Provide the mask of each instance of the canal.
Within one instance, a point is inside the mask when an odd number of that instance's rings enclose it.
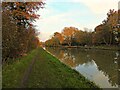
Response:
[[[47,52],[48,51],[55,56],[62,62],[74,69],[81,73],[84,76],[91,81],[95,82],[96,84],[97,85],[101,87],[102,88],[118,88],[118,74],[119,70],[118,69],[118,65],[120,54],[118,51],[106,50],[87,49],[73,48],[54,48],[46,47]]]

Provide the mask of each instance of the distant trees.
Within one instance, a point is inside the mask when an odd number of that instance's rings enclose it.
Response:
[[[81,46],[88,45],[116,45],[120,44],[120,28],[118,28],[118,11],[116,11],[113,9],[114,10],[109,10],[109,12],[107,14],[107,18],[104,20],[103,20],[102,24],[99,25],[95,27],[94,31],[88,30],[90,29],[85,28],[85,30],[79,30],[78,28],[72,27],[65,27],[61,33],[55,32],[57,33],[54,33],[53,37],[45,42],[46,44],[44,45],[53,46],[65,45],[72,46],[83,45]],[[58,38],[59,35],[59,40]]]
[[[55,32],[53,38],[58,39],[56,40],[60,43],[58,44],[62,44],[62,43],[64,39],[61,33],[57,32]]]
[[[65,43],[67,43],[70,47],[75,37],[75,33],[79,30],[77,28],[73,27],[65,27],[62,32],[63,33],[61,33],[64,39]]]
[[[47,46],[55,46],[66,45],[70,46],[79,45],[91,45],[92,41],[92,36],[91,32],[84,31],[77,29],[79,28],[71,27],[65,27],[61,33],[55,32],[52,38],[46,41],[45,44]]]
[[[42,2],[3,2],[2,5],[2,49],[3,47],[2,54],[3,58],[2,56],[3,61],[5,61],[9,59],[10,58],[15,58],[23,55],[31,50],[35,48],[39,45],[39,39],[37,37],[37,32],[36,32],[34,27],[32,24],[32,22],[40,16],[35,13],[39,8],[41,8],[42,7],[44,3]]]
[[[45,43],[46,46],[60,46],[58,45],[62,44],[63,40],[63,37],[59,32],[55,32],[51,39],[47,40]]]
[[[95,28],[94,41],[96,43],[109,45],[118,44],[119,42],[118,38],[119,36],[118,37],[119,33],[119,29],[118,28],[114,28],[117,26],[118,22],[118,11],[110,10],[107,14],[107,19],[102,22],[103,23],[99,25]]]

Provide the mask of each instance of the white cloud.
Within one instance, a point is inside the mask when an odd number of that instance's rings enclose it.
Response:
[[[118,4],[119,0],[103,0],[105,1],[99,0],[50,0],[47,2],[59,2],[57,3],[64,2],[72,2],[76,3],[74,2],[78,3],[82,3],[87,6],[87,7],[91,9],[92,12],[96,14],[107,13],[109,9],[113,9],[117,10],[118,8]]]
[[[118,4],[118,9],[120,9],[120,0]]]
[[[74,11],[76,10],[70,12],[66,12],[61,14],[52,15],[48,17],[44,17],[44,15],[40,17],[43,17],[35,23],[37,26],[37,27],[41,33],[40,35],[40,39],[43,41],[48,40],[46,39],[50,38],[51,34],[52,36],[54,32],[61,32],[64,27],[67,27],[72,26],[76,27],[80,29],[82,29],[85,27],[81,27],[85,25],[82,25],[76,22],[76,19],[75,21],[73,17],[72,19],[73,15],[72,16],[73,12],[75,15],[79,14],[80,16],[80,11],[78,14],[78,11]],[[46,13],[48,15],[52,12],[54,11],[50,10],[52,11],[47,10],[42,13],[45,14]]]
[[[47,40],[49,37],[50,39],[50,35],[53,35],[54,32],[60,32],[62,31],[64,27],[68,27],[72,26],[81,29],[79,30],[83,30],[85,28],[83,27],[88,27],[92,29],[93,29],[95,24],[94,23],[94,22],[89,25],[88,25],[85,23],[80,22],[80,20],[76,20],[76,17],[73,16],[77,16],[82,17],[85,15],[82,13],[78,11],[80,10],[71,10],[70,12],[66,12],[59,14],[53,15],[48,17],[44,17],[44,15],[42,18],[35,23],[37,24],[39,29],[41,33],[41,39],[44,40],[45,40],[45,36]],[[49,12],[46,11],[45,13],[48,14],[52,12],[53,11]],[[42,35],[43,33],[44,35],[44,36]]]
[[[74,2],[82,3],[88,7],[89,8],[90,8],[93,13],[98,14],[107,13],[109,9],[113,9],[117,10],[118,8],[118,4],[119,0],[103,0],[105,1],[99,0],[71,0]]]
[[[64,27],[66,27],[73,26],[83,30],[84,27],[87,27],[91,29],[95,29],[93,28],[98,25],[103,19],[106,19],[102,17],[104,16],[105,17],[107,12],[108,12],[109,9],[116,9],[117,11],[118,5],[117,7],[118,3],[118,0],[103,0],[105,1],[97,0],[67,0],[65,1],[61,0],[63,1],[55,0],[50,0],[47,2],[45,3],[56,2],[71,2],[82,3],[89,8],[94,15],[96,17],[97,21],[95,21],[93,20],[92,22],[88,21],[88,23],[80,23],[80,21],[76,20],[77,19],[73,17],[75,16],[73,15],[78,16],[82,19],[82,17],[85,15],[78,10],[80,9],[76,10],[72,10],[69,12],[59,13],[59,14],[53,9],[55,8],[50,8],[46,5],[45,9],[41,10],[38,12],[41,16],[40,20],[36,20],[38,21],[35,23],[38,27],[37,27],[41,33],[40,35],[40,39],[43,41],[44,41],[50,38],[51,35],[55,32],[61,32]],[[102,20],[100,21],[98,21],[99,20],[97,19]]]

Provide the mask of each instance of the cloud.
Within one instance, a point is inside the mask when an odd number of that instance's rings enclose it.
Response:
[[[88,20],[88,16],[84,14],[88,14],[87,13],[82,11],[81,13],[79,9],[75,10],[74,9],[70,11],[69,12],[59,13],[57,14],[52,10],[44,10],[42,13],[40,20],[36,20],[38,21],[34,24],[37,24],[40,31],[45,32],[43,31],[47,31],[53,34],[56,30],[57,31],[61,32],[62,29],[66,26],[66,27],[68,26],[72,26],[76,27],[80,29],[84,29],[82,28],[89,26],[89,23],[88,25],[84,22],[91,22]],[[94,28],[94,25],[93,27],[94,23],[97,23],[93,21],[94,22],[90,23],[90,28],[94,29],[92,28]],[[55,13],[55,15],[53,14]],[[90,19],[90,16],[89,17]]]
[[[83,3],[85,5],[89,8],[90,8],[93,13],[98,14],[107,13],[109,9],[113,9],[117,10],[118,8],[118,4],[119,0],[103,0],[105,1],[99,0],[71,0],[71,1],[79,3]]]
[[[34,24],[38,26],[39,27],[37,27],[41,33],[40,36],[39,36],[42,41],[44,41],[50,38],[51,34],[52,36],[54,32],[61,32],[64,27],[66,27],[73,26],[78,28],[82,30],[83,30],[84,27],[87,27],[91,29],[95,29],[93,28],[98,25],[104,20],[109,9],[117,9],[117,1],[119,0],[103,0],[105,1],[97,0],[60,0],[48,0],[44,9],[39,11],[38,14],[42,15],[41,16],[39,20]],[[85,8],[84,10],[80,8],[82,7],[73,8],[71,5],[70,10],[71,11],[67,11],[67,12],[63,10],[62,12],[57,12],[56,10],[61,8],[61,6],[56,8],[53,4],[51,8],[51,3],[53,2],[59,2],[57,3],[64,2],[75,2],[71,4],[77,4],[75,3],[82,5],[88,8],[87,9]]]
[[[90,9],[91,9],[92,12],[96,14],[98,14],[107,13],[109,9],[113,9],[117,10],[118,8],[118,4],[119,0],[103,0],[105,1],[99,0],[50,0],[47,2],[59,2],[57,3],[64,2],[69,2],[78,3],[82,3],[88,7]]]
[[[73,26],[81,29],[82,27],[83,26],[78,23],[72,18],[70,17],[72,17],[72,13],[75,13],[75,11],[73,12],[71,12],[67,13],[69,12],[65,13],[67,12],[60,14],[58,14],[47,17],[43,17],[35,23],[37,26],[37,27],[41,33],[40,36],[40,40],[41,38],[43,42],[44,41],[49,38],[50,38],[51,35],[55,32],[61,32],[64,27],[66,27]],[[50,14],[48,13],[51,13],[46,11],[45,13]]]
[[[41,32],[39,36],[38,36],[40,40],[41,41],[45,41],[50,38],[50,33],[48,32]]]
[[[78,27],[79,28],[83,26],[81,26],[76,22],[72,20],[68,19],[62,19],[67,16],[61,16],[63,15],[59,16],[56,16],[42,20],[41,19],[41,23],[39,22],[37,22],[41,25],[38,26],[40,33],[41,31],[40,38],[43,42],[44,41],[48,39],[49,37],[50,39],[51,34],[52,36],[54,32],[61,32],[62,31],[64,27],[75,26],[73,27]]]
[[[118,4],[118,9],[120,9],[120,0]]]

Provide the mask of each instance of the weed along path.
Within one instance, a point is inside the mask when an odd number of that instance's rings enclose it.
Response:
[[[32,55],[29,55],[25,57],[28,59],[24,60],[20,60],[21,63],[19,64],[17,63],[9,66],[9,65],[3,69],[3,88],[19,88],[17,87],[24,88],[99,88],[95,84],[86,79],[80,74],[72,69],[68,67],[62,63],[55,57],[51,55],[42,48],[39,48],[34,51],[34,56],[32,52]],[[17,69],[12,69],[13,67],[17,67]],[[12,73],[16,73],[17,71],[17,74],[16,75]],[[31,56],[31,58],[27,58],[27,57]],[[23,63],[26,63],[26,66],[24,66],[25,64]],[[11,77],[14,75],[15,75],[15,77]],[[14,65],[18,64],[17,65],[17,66]],[[10,70],[8,69],[11,68]],[[33,60],[30,60],[31,59]],[[27,60],[29,61],[26,61]]]

